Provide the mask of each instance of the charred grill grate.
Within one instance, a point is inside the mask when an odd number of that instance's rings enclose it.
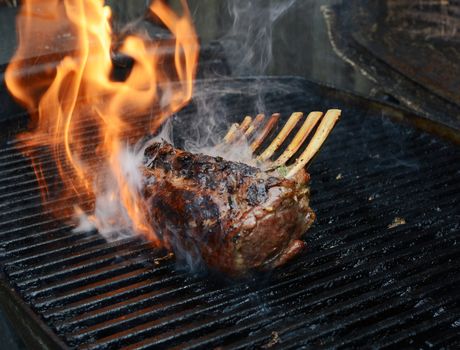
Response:
[[[377,110],[371,102],[298,80],[280,79],[232,80],[215,83],[223,87],[233,85],[236,91],[252,83],[262,95],[268,111],[281,111],[286,118],[289,112],[340,107],[344,109],[343,117],[310,170],[312,175],[312,206],[319,217],[306,238],[310,249],[298,259],[270,276],[258,276],[248,281],[225,283],[211,277],[195,276],[175,269],[174,260],[155,262],[162,255],[140,239],[132,237],[107,244],[97,233],[72,233],[70,226],[42,212],[34,174],[29,164],[14,148],[14,141],[8,142],[0,151],[0,261],[6,281],[40,318],[41,326],[52,330],[67,346],[94,349],[122,348],[147,349],[170,347],[207,349],[221,346],[235,348],[280,346],[294,349],[304,345],[347,348],[372,344],[377,348],[394,347],[453,347],[459,340],[460,319],[459,202],[460,181],[458,148],[432,136],[390,121],[379,114],[402,113],[391,109]],[[221,99],[235,121],[254,108],[254,101],[239,93],[226,93]],[[192,105],[182,112],[176,122],[180,128],[196,116]],[[406,224],[388,228],[396,217],[404,218]]]

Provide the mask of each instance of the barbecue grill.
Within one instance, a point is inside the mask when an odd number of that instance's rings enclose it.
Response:
[[[312,177],[311,205],[318,219],[306,236],[308,250],[289,264],[269,274],[255,275],[246,280],[229,281],[207,273],[192,273],[178,269],[174,260],[138,236],[108,242],[96,232],[76,233],[64,218],[58,220],[42,209],[37,183],[29,161],[17,149],[13,137],[3,142],[0,152],[0,228],[1,300],[16,329],[31,348],[139,349],[170,348],[204,349],[217,348],[263,348],[280,347],[292,350],[301,347],[359,348],[371,344],[376,348],[452,348],[460,344],[459,247],[459,168],[458,135],[454,130],[388,105],[294,77],[272,78],[231,78],[197,81],[197,89],[227,112],[223,125],[240,121],[245,114],[280,112],[286,120],[291,112],[342,108],[343,116],[309,170]],[[174,117],[175,143],[181,145],[192,136],[189,128],[197,118],[198,106],[193,101]],[[17,122],[4,125],[10,135],[17,131]],[[63,200],[62,207],[72,204]]]

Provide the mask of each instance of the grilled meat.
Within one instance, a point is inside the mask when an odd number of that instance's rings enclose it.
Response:
[[[165,142],[157,142],[148,147],[145,152],[145,175],[146,181],[143,194],[147,200],[150,224],[166,247],[175,252],[178,257],[204,262],[208,267],[234,275],[241,275],[252,270],[266,270],[283,264],[298,254],[305,245],[300,238],[313,222],[315,215],[309,207],[309,189],[307,185],[310,176],[304,171],[300,172],[295,180],[284,179],[276,171],[268,172],[242,163],[227,161],[221,158],[187,152],[176,148]]]

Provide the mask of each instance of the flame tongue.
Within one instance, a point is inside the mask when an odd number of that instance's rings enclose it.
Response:
[[[21,148],[30,156],[39,182],[45,204],[63,207],[62,201],[71,198],[77,200],[74,204],[84,207],[89,198],[97,198],[118,203],[120,208],[114,211],[111,221],[123,217],[132,229],[156,237],[148,228],[142,209],[143,204],[136,186],[136,171],[127,171],[123,163],[125,145],[131,140],[158,129],[165,119],[185,105],[191,99],[199,47],[187,4],[183,1],[183,13],[180,17],[160,0],[152,2],[149,9],[169,30],[174,36],[174,56],[170,64],[161,54],[171,42],[151,42],[140,36],[128,35],[120,47],[119,52],[132,58],[135,63],[124,81],[113,81],[112,76],[114,69],[111,56],[113,46],[110,22],[111,11],[101,0],[25,0],[18,18],[19,47],[6,72],[6,85],[15,98],[27,107],[32,117],[33,131],[19,135]],[[64,188],[59,191],[48,189],[52,184],[46,177],[46,170],[50,170],[50,165],[40,156],[44,147],[52,154]],[[75,38],[74,47],[53,67],[47,58],[55,56],[51,51],[64,36]],[[42,58],[37,61],[48,67],[45,71],[33,73],[27,59],[38,54]],[[142,118],[152,110],[156,111],[147,123]],[[28,69],[28,74],[20,74]],[[59,208],[59,216],[64,213]]]

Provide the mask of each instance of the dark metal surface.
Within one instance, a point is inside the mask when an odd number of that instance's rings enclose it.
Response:
[[[386,11],[357,11],[358,5],[356,1],[350,10],[356,12],[352,30],[357,41],[378,57],[395,69],[437,95],[460,106],[460,65],[456,64],[460,61],[460,34],[457,29],[460,22],[460,2],[451,0],[447,2],[440,0],[436,1],[422,1],[418,3],[386,1]]]
[[[48,327],[44,327],[38,315],[35,314],[13,289],[6,283],[4,277],[0,281],[0,305],[4,312],[0,316],[5,316],[0,319],[6,324],[1,325],[2,334],[0,336],[2,348],[9,349],[16,349],[20,350],[25,349],[62,349],[67,347]]]
[[[135,237],[109,243],[96,233],[74,233],[64,219],[58,221],[42,210],[35,178],[29,162],[18,153],[12,141],[6,142],[0,151],[0,259],[5,281],[28,306],[42,321],[40,325],[44,331],[51,331],[68,346],[93,349],[124,348],[136,349],[173,348],[254,348],[278,346],[288,349],[303,347],[359,348],[372,346],[376,348],[454,348],[459,345],[460,313],[460,272],[459,147],[410,127],[392,121],[388,117],[411,120],[405,112],[294,78],[252,79],[247,78],[198,83],[198,90],[211,100],[222,94],[213,105],[216,115],[229,115],[222,125],[263,108],[268,112],[280,111],[285,119],[292,111],[307,111],[339,107],[343,109],[343,117],[310,169],[312,180],[312,206],[319,218],[305,237],[310,248],[293,262],[269,275],[256,276],[246,281],[223,281],[214,276],[198,275],[176,270],[174,261],[154,261],[164,253],[156,251],[147,243]],[[196,106],[191,105],[177,115],[173,123],[175,130],[188,130],[194,135],[192,126],[198,119]],[[396,217],[404,218],[405,224],[390,228]],[[177,136],[179,144],[191,135],[183,133]],[[72,205],[68,200],[62,200],[62,206]]]
[[[460,57],[460,43],[456,28],[460,20],[459,3],[455,1],[392,1],[380,0],[375,2],[347,1],[340,5],[325,7],[323,11],[329,30],[329,36],[336,52],[345,60],[373,81],[377,86],[379,92],[391,96],[393,101],[396,101],[416,112],[460,130],[460,77],[460,68],[458,64]]]

